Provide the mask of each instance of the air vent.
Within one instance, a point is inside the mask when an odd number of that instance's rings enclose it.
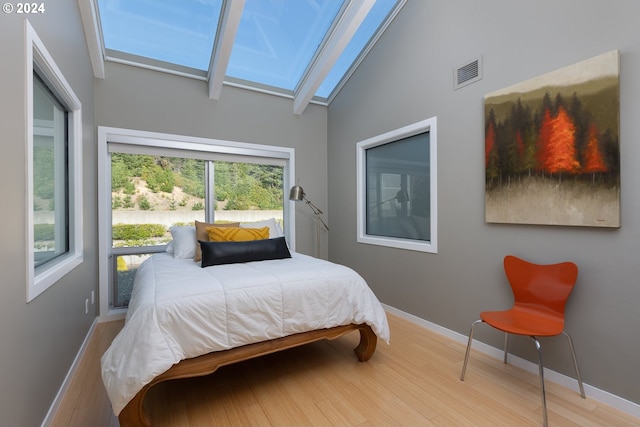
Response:
[[[482,79],[482,59],[483,58],[479,57],[458,67],[454,68],[454,90],[461,88]]]

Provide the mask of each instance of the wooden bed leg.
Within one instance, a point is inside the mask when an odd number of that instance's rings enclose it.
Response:
[[[129,403],[122,410],[118,416],[120,427],[150,427],[151,423],[147,415],[144,410],[143,405],[144,398],[149,387],[145,387],[139,391]]]
[[[375,351],[377,342],[377,337],[369,325],[364,324],[359,328],[360,336],[360,341],[358,346],[354,350],[354,351],[360,362],[368,361],[371,358]]]
[[[163,381],[182,378],[187,378],[208,375],[216,371],[219,367],[260,356],[272,353],[323,339],[335,339],[358,328],[360,335],[360,341],[354,351],[359,361],[368,361],[374,354],[377,342],[377,337],[370,326],[366,324],[351,324],[332,328],[316,330],[284,337],[278,339],[251,344],[223,351],[210,353],[194,358],[182,360],[144,386],[123,409],[118,416],[120,427],[151,427],[150,419],[144,408],[143,402],[147,393],[151,387]]]

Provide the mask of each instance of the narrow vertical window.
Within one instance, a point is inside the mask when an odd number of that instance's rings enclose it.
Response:
[[[27,180],[26,205],[27,221],[26,237],[27,245],[27,302],[31,301],[80,264],[83,259],[82,236],[82,156],[81,143],[82,135],[81,104],[30,23],[25,19],[26,63],[26,160]]]
[[[39,267],[68,252],[69,248],[69,208],[68,185],[69,180],[67,114],[67,110],[48,89],[40,77],[34,71],[33,80],[33,202],[34,265],[37,273]]]

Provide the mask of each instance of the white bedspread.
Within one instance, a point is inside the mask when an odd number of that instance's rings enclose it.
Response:
[[[137,273],[125,325],[101,359],[103,381],[116,416],[144,385],[182,359],[302,332],[354,323],[367,323],[381,340],[389,342],[390,334],[384,309],[364,280],[351,268],[295,253],[288,259],[224,265],[204,268],[189,259],[175,259],[169,254],[161,253],[153,256],[142,264]]]

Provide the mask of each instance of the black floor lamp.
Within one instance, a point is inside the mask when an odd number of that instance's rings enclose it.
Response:
[[[306,198],[306,194],[301,186],[295,184],[290,191],[290,195],[289,200],[297,202],[304,201],[310,208],[314,214],[316,218],[316,256],[319,256],[320,246],[320,242],[319,235],[320,223],[323,227],[328,233],[329,227],[323,220],[321,216],[323,212],[309,200]]]

